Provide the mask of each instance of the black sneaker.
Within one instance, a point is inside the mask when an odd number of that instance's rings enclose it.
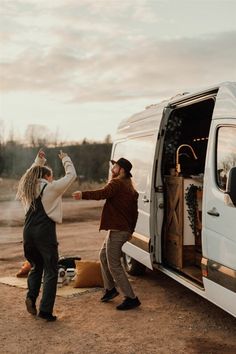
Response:
[[[126,297],[122,303],[115,308],[118,310],[127,310],[135,308],[141,305],[141,303],[137,297],[136,296],[133,300],[133,298]]]
[[[43,319],[49,322],[56,321],[57,317],[58,316],[55,316],[50,313],[45,312],[41,311],[40,311],[38,315],[38,317]]]
[[[34,301],[29,297],[27,297],[25,301],[26,308],[29,313],[34,316],[36,316],[37,315],[37,311],[35,303],[35,301]]]
[[[101,299],[102,302],[107,302],[111,300],[117,296],[119,295],[119,293],[116,289],[115,287],[110,290],[107,290],[107,288],[104,295]]]

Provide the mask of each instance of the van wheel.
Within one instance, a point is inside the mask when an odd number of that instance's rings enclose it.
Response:
[[[146,266],[145,266],[128,255],[124,253],[123,254],[123,259],[125,270],[126,270],[128,274],[133,275],[142,275],[144,274],[146,270]]]

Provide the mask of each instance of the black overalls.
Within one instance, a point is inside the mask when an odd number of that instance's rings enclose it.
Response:
[[[33,268],[28,276],[28,290],[27,297],[31,298],[34,303],[39,295],[43,272],[44,272],[43,283],[43,292],[39,310],[48,313],[52,313],[57,289],[58,267],[58,246],[56,234],[56,223],[48,217],[43,207],[41,199],[44,190],[47,184],[45,184],[39,196],[35,201],[35,211],[31,205],[26,215],[23,233],[24,247],[25,258],[30,262]]]

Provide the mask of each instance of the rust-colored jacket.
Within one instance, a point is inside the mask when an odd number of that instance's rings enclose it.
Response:
[[[126,231],[132,234],[134,230],[137,221],[138,213],[138,195],[137,191],[133,189],[130,179],[122,178],[114,178],[102,189],[91,191],[86,191],[82,192],[82,199],[90,199],[97,200],[106,199],[103,209],[100,224],[100,230],[113,230]]]

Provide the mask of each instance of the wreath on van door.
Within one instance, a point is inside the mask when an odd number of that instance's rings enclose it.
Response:
[[[199,222],[198,217],[198,204],[197,195],[198,191],[202,192],[202,187],[194,185],[195,184],[190,184],[189,187],[187,187],[185,195],[185,198],[188,209],[187,209],[189,221],[190,221],[190,226],[194,235],[197,236],[199,236],[199,227],[197,227]]]

